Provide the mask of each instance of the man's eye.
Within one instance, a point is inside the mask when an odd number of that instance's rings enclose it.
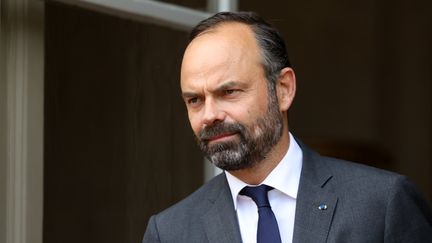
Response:
[[[229,95],[233,94],[239,90],[231,89],[229,89],[224,91],[225,95]]]
[[[192,98],[191,98],[187,100],[187,103],[190,104],[194,104],[198,103],[199,99],[196,97]]]

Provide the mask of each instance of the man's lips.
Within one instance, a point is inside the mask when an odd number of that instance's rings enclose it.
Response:
[[[216,136],[211,137],[204,139],[207,143],[213,143],[211,142],[221,141],[225,140],[230,139],[237,134],[234,132],[232,133],[230,133],[220,134]]]

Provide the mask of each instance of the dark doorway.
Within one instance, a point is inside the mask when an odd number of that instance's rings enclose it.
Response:
[[[180,93],[178,77],[181,58],[188,33],[126,20],[56,3],[46,2],[45,144],[44,215],[44,243],[73,242],[140,242],[150,215],[181,199],[199,186],[203,180],[202,158],[193,139]]]

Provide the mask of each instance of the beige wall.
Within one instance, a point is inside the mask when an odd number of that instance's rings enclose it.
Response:
[[[43,178],[42,171],[43,163],[42,152],[43,140],[42,136],[43,124],[43,8],[44,3],[40,1],[14,0],[2,0],[1,5],[0,78],[0,213],[0,242],[17,243],[28,242],[37,243],[42,242],[42,188]]]

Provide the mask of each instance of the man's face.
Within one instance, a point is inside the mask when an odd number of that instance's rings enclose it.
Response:
[[[235,170],[248,168],[264,159],[273,146],[279,141],[283,128],[283,121],[275,93],[270,95],[261,61],[260,52],[252,31],[246,25],[233,23],[222,25],[211,31],[195,38],[187,48],[183,60],[181,74],[181,84],[182,94],[187,107],[190,122],[200,147],[209,159],[217,166],[226,170]]]

